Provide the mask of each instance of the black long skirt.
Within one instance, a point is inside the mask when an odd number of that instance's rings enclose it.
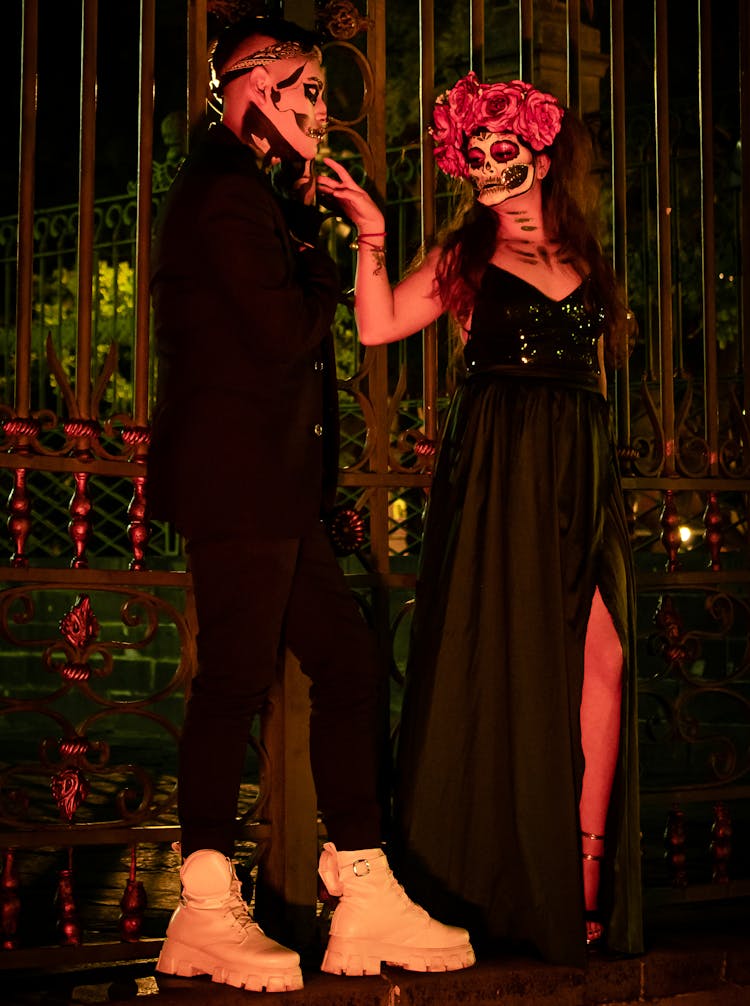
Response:
[[[625,660],[619,756],[608,821],[600,898],[609,949],[633,954],[642,951],[634,618],[635,602],[632,559],[606,400],[598,392],[570,385],[486,374],[470,378],[455,394],[446,423],[428,507],[397,753],[394,856],[408,892],[441,920],[467,926],[479,950],[521,943],[551,962],[582,965],[586,958],[579,805],[583,770],[580,718],[585,633],[594,590],[598,586],[621,640]]]

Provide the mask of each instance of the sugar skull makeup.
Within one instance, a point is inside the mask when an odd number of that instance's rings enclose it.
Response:
[[[295,62],[285,61],[266,66],[272,83],[265,104],[261,110],[291,147],[305,160],[311,160],[316,156],[319,144],[326,134],[327,108],[323,98],[325,83],[323,70],[317,57]]]
[[[433,113],[433,122],[430,129],[435,145],[435,159],[438,167],[447,175],[460,178],[472,178],[469,149],[481,133],[508,136],[516,143],[535,152],[540,152],[553,144],[560,130],[564,112],[554,96],[540,91],[528,83],[517,80],[506,83],[482,84],[473,71],[448,90],[437,97]],[[518,170],[506,175],[506,180],[518,182],[522,173]]]
[[[497,205],[509,198],[527,191],[532,187],[536,178],[534,156],[529,148],[519,142],[514,134],[490,132],[481,130],[467,140],[468,177],[475,189],[478,201],[487,206]]]
[[[223,87],[232,80],[259,67],[263,68],[264,74],[258,90],[258,97],[252,99],[245,117],[246,133],[265,148],[268,155],[285,160],[296,155],[309,162],[316,156],[319,144],[325,135],[327,123],[327,108],[324,100],[325,74],[321,64],[321,53],[316,47],[306,54],[297,43],[277,43],[234,61],[221,75],[220,83]]]

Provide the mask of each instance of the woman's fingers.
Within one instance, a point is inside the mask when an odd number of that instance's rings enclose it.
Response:
[[[346,183],[359,187],[347,170],[339,163],[333,159],[327,157],[322,159],[324,164],[334,171],[340,180]]]
[[[334,174],[317,176],[317,185],[320,192],[337,200],[344,212],[351,217],[352,221],[358,228],[362,226],[363,222],[383,219],[382,215],[374,202],[367,192],[357,183],[343,166],[331,158],[324,158],[323,162]],[[376,229],[382,225],[373,223],[372,228]]]

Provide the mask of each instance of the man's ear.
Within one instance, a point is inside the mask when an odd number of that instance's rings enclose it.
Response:
[[[535,154],[535,171],[537,176],[540,180],[544,178],[548,172],[551,164],[549,155],[544,153]]]
[[[223,117],[226,123],[231,127],[233,120],[237,126],[249,103],[262,108],[266,103],[271,84],[267,70],[263,66],[252,68],[248,73],[244,73],[228,82],[223,91]]]
[[[247,75],[248,81],[248,87],[247,94],[249,98],[259,104],[264,103],[271,89],[271,80],[267,70],[264,66],[253,67],[251,72]]]

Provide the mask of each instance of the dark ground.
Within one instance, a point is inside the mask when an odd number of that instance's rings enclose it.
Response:
[[[602,953],[592,954],[586,970],[549,966],[530,958],[504,957],[481,961],[470,970],[444,974],[416,974],[386,967],[380,977],[348,978],[321,974],[312,961],[305,968],[305,991],[269,994],[246,992],[199,979],[162,978],[154,973],[154,958],[159,944],[149,945],[148,957],[117,965],[76,967],[46,971],[36,967],[0,975],[0,1002],[5,1006],[61,1006],[146,1000],[160,1006],[231,1006],[261,1002],[289,1006],[483,1006],[490,1003],[505,1006],[589,1006],[606,1003],[628,1006],[647,1002],[656,1006],[750,1006],[750,901],[741,899],[731,902],[681,905],[652,910],[647,917],[647,953],[640,958],[616,959]]]

